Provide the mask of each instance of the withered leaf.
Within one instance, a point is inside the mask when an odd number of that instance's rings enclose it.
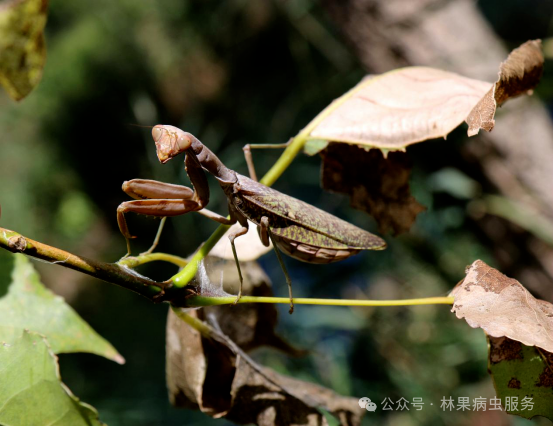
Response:
[[[535,346],[549,352],[553,352],[553,304],[534,298],[517,280],[508,277],[478,259],[470,267],[464,280],[455,287],[450,295],[454,297],[452,312],[455,312],[458,318],[464,318],[471,327],[480,327],[489,335],[495,337],[506,337],[522,343],[527,346]]]
[[[389,72],[374,78],[364,80],[328,108],[339,105],[313,129],[310,135],[316,138],[397,150],[402,149],[411,144],[429,139],[444,137],[464,121],[468,114],[490,88],[490,83],[470,79],[453,73],[426,67],[409,67]]]
[[[318,409],[320,407],[330,412],[339,419],[341,425],[359,425],[364,410],[360,410],[357,399],[339,396],[330,390],[314,384],[282,376],[269,369],[258,365],[227,337],[211,326],[210,338],[203,337],[171,311],[169,315],[167,339],[167,378],[171,402],[178,407],[198,408],[203,412],[215,418],[223,417],[238,424],[254,424],[264,426],[283,425],[328,425],[327,421]],[[191,311],[190,315],[197,317],[198,311]]]
[[[46,56],[46,52],[43,32],[47,17],[48,0],[13,0],[0,3],[0,82],[14,100],[19,100],[27,96],[38,83],[41,78]]]
[[[527,346],[506,337],[496,337],[488,336],[489,349],[488,358],[488,368],[493,380],[497,395],[501,400],[503,408],[508,413],[530,419],[536,416],[541,415],[553,420],[553,354],[537,347]],[[525,402],[532,402],[526,405]]]
[[[359,408],[358,399],[340,396],[333,391],[318,385],[279,374],[268,368],[262,368],[263,375],[252,364],[242,357],[237,357],[237,370],[232,389],[232,396],[233,406],[227,418],[231,420],[249,424],[266,425],[328,425],[327,421],[318,409],[320,407],[334,415],[339,421],[339,425],[359,425],[363,414]],[[252,412],[251,401],[256,401],[260,398],[259,410]]]
[[[533,40],[525,43],[511,52],[507,59],[500,66],[499,77],[497,81],[481,100],[477,104],[467,117],[466,121],[469,126],[468,135],[472,136],[477,134],[481,128],[487,131],[491,131],[495,124],[494,118],[497,107],[509,99],[531,91],[538,83],[541,77],[543,71],[544,59],[541,46],[541,40]]]
[[[322,161],[322,185],[325,190],[349,194],[351,207],[367,212],[375,218],[379,225],[380,232],[393,231],[396,235],[408,231],[419,213],[425,210],[425,207],[418,203],[410,193],[409,184],[411,165],[406,153],[400,152],[390,152],[385,158],[380,150],[375,149],[367,150],[359,146],[346,144],[330,143],[321,153]]]
[[[201,336],[199,332],[183,323],[170,309],[169,311],[166,330],[166,376],[170,402],[177,407],[201,409],[209,414],[201,399],[207,367],[207,360],[204,356],[204,351],[201,341]],[[197,313],[190,309],[189,314],[197,318]]]
[[[402,151],[408,145],[430,139],[445,137],[466,119],[469,124],[469,136],[475,135],[480,126],[492,129],[496,100],[499,105],[509,98],[527,92],[536,85],[540,78],[543,59],[540,41],[530,41],[513,51],[501,68],[499,81],[495,84],[467,78],[454,73],[426,67],[409,67],[391,71],[381,75],[365,79],[343,96],[336,100],[308,125],[310,137],[319,139]]]

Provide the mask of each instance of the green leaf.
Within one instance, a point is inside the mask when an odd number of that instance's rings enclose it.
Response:
[[[20,100],[29,94],[38,83],[41,78],[46,56],[46,52],[43,32],[47,17],[47,0],[15,0],[4,2],[0,6],[0,84],[2,84],[13,99]]]
[[[553,421],[553,354],[537,347],[524,345],[517,341],[504,337],[496,338],[488,335],[489,345],[489,371],[492,376],[497,395],[501,399],[502,405],[508,413],[531,419],[535,416],[544,416]],[[524,399],[532,401],[532,406],[527,405],[525,410],[523,403]]]
[[[113,346],[99,335],[60,297],[55,295],[42,284],[30,261],[24,256],[16,253],[11,283],[5,296],[0,299],[0,342],[7,341],[20,334],[22,329],[27,329],[41,334],[47,337],[54,353],[88,352],[102,356],[122,364],[124,359]]]
[[[61,426],[100,426],[105,424],[99,421],[97,411],[92,407],[79,401],[61,381],[58,365],[57,358],[49,349],[46,339],[35,333],[21,330],[18,337],[9,340],[0,345],[0,413],[0,424],[7,426],[33,426],[38,425]]]

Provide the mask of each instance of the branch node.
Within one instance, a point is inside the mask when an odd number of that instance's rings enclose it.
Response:
[[[8,246],[11,250],[19,252],[24,252],[27,247],[27,241],[23,236],[19,235],[17,236],[13,236],[8,239]]]

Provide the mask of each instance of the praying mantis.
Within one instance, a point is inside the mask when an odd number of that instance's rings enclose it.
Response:
[[[240,227],[228,235],[238,271],[240,282],[236,303],[242,295],[242,275],[234,240],[248,232],[248,219],[256,225],[261,242],[267,247],[271,241],[288,284],[290,303],[290,313],[294,312],[291,281],[281,255],[281,251],[294,259],[310,263],[325,264],[343,260],[364,250],[383,250],[387,244],[379,237],[302,201],[279,192],[226,167],[213,152],[191,134],[171,125],[155,125],[152,130],[152,136],[155,142],[158,159],[163,164],[181,153],[185,153],[185,168],[194,189],[152,180],[138,179],[124,182],[123,190],[135,200],[122,203],[117,210],[117,219],[120,230],[127,242],[127,255],[131,254],[129,239],[134,238],[130,233],[124,215],[129,212],[164,218],[184,214],[195,211],[221,224],[230,225],[238,222]],[[209,201],[209,189],[205,170],[217,179],[228,200],[229,218],[205,209]],[[254,170],[251,157],[246,156],[250,173]]]

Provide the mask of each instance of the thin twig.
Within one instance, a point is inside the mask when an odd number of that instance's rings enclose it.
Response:
[[[363,307],[376,306],[382,307],[389,306],[407,306],[443,304],[452,305],[454,301],[454,297],[430,297],[426,298],[387,300],[340,299],[295,298],[293,298],[294,304],[302,305],[337,306],[346,306],[350,307],[355,306]],[[254,303],[289,304],[291,299],[280,297],[269,297],[243,296],[237,302],[235,296],[229,297],[219,296],[215,297],[205,296],[192,296],[187,298],[187,304],[191,307],[222,305],[238,303]]]

